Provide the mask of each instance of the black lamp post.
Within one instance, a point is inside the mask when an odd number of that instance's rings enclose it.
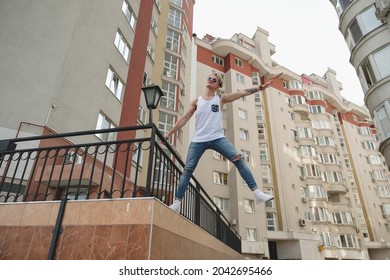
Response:
[[[165,95],[163,93],[162,91],[158,85],[157,85],[152,84],[141,88],[144,93],[147,106],[149,110],[149,123],[150,125],[153,121],[152,120],[152,109],[156,109],[160,100],[161,97]]]

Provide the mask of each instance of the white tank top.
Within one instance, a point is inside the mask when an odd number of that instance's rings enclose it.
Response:
[[[192,142],[205,142],[214,140],[220,138],[224,137],[224,132],[222,126],[222,115],[219,95],[215,95],[212,99],[208,100],[203,99],[200,95],[198,98],[196,113],[195,133],[193,137]]]

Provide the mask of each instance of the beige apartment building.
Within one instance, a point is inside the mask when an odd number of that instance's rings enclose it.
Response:
[[[260,187],[275,196],[275,200],[261,205],[255,205],[252,194],[230,162],[212,151],[205,153],[194,175],[243,239],[241,245],[243,258],[258,259],[390,259],[390,185],[388,167],[379,151],[378,132],[368,110],[352,104],[342,97],[342,85],[336,78],[336,71],[329,69],[323,76],[297,74],[274,61],[275,46],[268,41],[268,32],[258,27],[252,37],[239,33],[226,40],[208,35],[200,37],[193,33],[193,0],[150,1],[124,0],[39,0],[30,1],[14,0],[0,2],[0,85],[0,140],[52,133],[71,132],[146,124],[150,122],[141,87],[153,84],[160,86],[164,94],[159,106],[152,114],[154,122],[163,135],[183,113],[192,99],[203,92],[207,76],[215,70],[225,78],[222,93],[253,87],[275,76],[273,86],[266,90],[230,104],[224,108],[223,124],[227,136],[237,148],[253,172]],[[178,133],[169,141],[184,160],[194,127],[194,119]],[[116,139],[117,135],[96,134],[87,138],[91,141],[104,141]],[[136,174],[146,178],[146,167]],[[175,213],[169,213],[170,220],[178,220]],[[171,211],[160,205],[161,211]],[[139,130],[137,136],[147,133]],[[130,133],[124,137],[135,137]]]
[[[274,195],[276,199],[263,205],[255,205],[252,194],[230,162],[214,152],[210,152],[202,158],[196,174],[217,204],[235,226],[242,237],[242,253],[250,258],[265,257],[280,259],[390,259],[390,225],[389,221],[390,193],[390,175],[384,158],[378,151],[377,131],[367,109],[358,106],[344,99],[341,94],[342,85],[336,78],[336,72],[330,68],[323,76],[314,74],[308,75],[295,73],[271,60],[276,48],[267,40],[268,32],[258,27],[252,38],[238,32],[229,39],[218,38],[208,35],[196,39],[197,51],[197,68],[196,75],[197,87],[200,92],[208,74],[215,71],[224,77],[223,93],[255,86],[261,81],[277,76],[269,89],[230,104],[224,108],[224,126],[227,136],[242,154],[263,190]]]

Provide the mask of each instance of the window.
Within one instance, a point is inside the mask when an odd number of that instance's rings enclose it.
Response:
[[[224,59],[218,56],[214,55],[212,55],[212,61],[217,64],[223,66],[224,66]]]
[[[320,185],[308,185],[306,189],[305,190],[305,196],[310,198],[323,199],[327,200],[328,198],[327,193],[324,187]]]
[[[268,184],[272,183],[271,182],[271,178],[270,165],[266,164],[262,164],[261,166],[262,182]]]
[[[242,74],[236,73],[236,80],[238,83],[245,84],[245,78]]]
[[[254,227],[246,227],[246,240],[249,241],[257,241],[257,229]]]
[[[221,211],[229,211],[229,199],[220,197],[214,197],[214,202]]]
[[[359,248],[357,238],[355,235],[340,235],[336,240],[338,247],[345,248]]]
[[[129,45],[124,38],[124,37],[120,31],[118,30],[115,37],[114,43],[118,50],[126,61],[127,62],[129,62],[130,54],[130,47]]]
[[[385,174],[382,170],[374,170],[370,172],[372,180],[374,181],[372,182],[381,181],[385,181],[387,180],[387,176]]]
[[[132,28],[135,29],[136,19],[135,13],[133,11],[130,6],[127,2],[128,1],[124,1],[122,7],[122,11],[126,17],[127,19],[127,20]]]
[[[119,76],[110,68],[109,68],[107,73],[106,82],[105,84],[110,90],[117,98],[118,100],[122,101],[124,88],[124,84],[121,80]]]
[[[319,91],[309,91],[308,96],[309,99],[314,99],[323,100],[324,98],[323,93]]]
[[[315,147],[306,145],[303,145],[299,147],[299,155],[303,157],[316,157],[316,151]]]
[[[316,105],[312,105],[314,106],[310,106],[310,112],[314,114],[326,113],[326,108],[324,106]]]
[[[214,159],[224,161],[226,161],[226,158],[221,154],[215,151],[213,151],[213,155]]]
[[[378,186],[377,192],[379,197],[384,198],[390,198],[390,186],[380,186],[379,188]]]
[[[378,71],[378,80],[382,79],[386,77],[390,76],[390,63],[388,58],[390,57],[390,45],[387,45],[387,46],[374,53],[373,54],[373,61]]]
[[[302,172],[303,171],[302,175],[309,177],[320,177],[321,175],[320,169],[318,165],[310,164],[305,164],[304,163]]]
[[[390,107],[388,102],[386,102],[385,105],[381,106],[374,112],[376,123],[378,124],[378,128],[380,129],[381,134],[383,134],[383,137],[381,138],[385,139],[388,137],[390,137]]]
[[[178,7],[182,7],[182,0],[170,0],[170,2],[178,6]]]
[[[166,44],[166,48],[173,51],[177,53],[179,53],[179,47],[180,37],[180,33],[177,32],[170,29],[168,29],[167,33]]]
[[[301,105],[306,104],[306,101],[304,96],[298,95],[292,95],[290,98],[290,105],[294,106],[295,105]]]
[[[265,124],[261,123],[259,123],[257,124],[258,130],[258,138],[261,139],[266,139],[266,137]]]
[[[254,95],[255,102],[257,102],[261,103],[262,101],[261,95],[260,92],[256,92]]]
[[[240,67],[243,67],[243,63],[241,59],[237,58],[235,58],[235,64]]]
[[[216,171],[212,172],[214,173],[214,183],[216,184],[223,185],[227,185],[227,174],[222,172]]]
[[[377,155],[369,155],[368,158],[368,163],[369,163],[373,165],[381,165],[382,163],[382,162],[381,158]]]
[[[161,88],[164,94],[165,95],[161,97],[161,104],[160,102],[161,107],[172,110],[173,112],[176,108],[176,96],[177,86],[174,84],[163,80],[162,82],[162,86]]]
[[[246,199],[244,199],[244,212],[247,213],[254,213],[255,207],[254,200]]]
[[[375,10],[374,4],[367,9],[358,15],[356,17],[352,22],[348,29],[348,31],[351,35],[352,36],[354,45],[356,45],[362,37],[376,28],[381,25],[382,25],[382,22],[376,17],[375,12],[376,8]]]
[[[246,110],[242,109],[239,108],[238,111],[238,116],[240,119],[244,119],[246,120],[248,119],[248,115]]]
[[[138,120],[142,123],[144,124],[146,120],[146,110],[141,106],[139,106],[138,116]]]
[[[177,79],[178,68],[179,62],[179,58],[170,54],[166,53],[165,56],[163,74],[166,76],[170,78]]]
[[[240,129],[240,139],[245,140],[249,140],[249,133],[248,131],[244,129]]]
[[[331,171],[327,171],[322,173],[322,179],[324,182],[333,183],[343,183],[343,177],[341,172]]]
[[[374,142],[367,140],[366,141],[362,141],[361,143],[363,148],[367,150],[376,150],[376,146]]]
[[[331,129],[330,122],[327,120],[313,120],[312,122],[312,126],[316,129]]]
[[[313,136],[311,128],[303,127],[298,127],[297,129],[298,131],[298,135],[300,139],[305,138],[313,138]]]
[[[352,225],[353,223],[353,221],[352,214],[348,212],[334,212],[333,214],[332,212],[333,219],[333,223],[338,224],[348,224]]]
[[[300,81],[294,80],[293,81],[289,81],[288,88],[290,90],[301,90],[302,88],[302,83]]]
[[[327,221],[331,222],[332,221],[332,217],[329,212],[327,208],[319,207],[313,207],[311,208],[312,212],[313,221],[327,222]]]
[[[260,160],[267,161],[268,159],[268,144],[264,143],[260,143],[262,144],[259,144],[260,152]]]
[[[244,162],[250,162],[250,152],[245,150],[241,150],[241,156]]]
[[[260,85],[260,81],[259,74],[258,72],[252,72],[252,85]]]
[[[154,62],[154,58],[155,52],[154,48],[150,42],[148,42],[147,51],[147,53]]]
[[[316,143],[321,146],[333,146],[334,148],[335,144],[334,139],[332,137],[324,136],[319,136],[321,137],[316,137]]]
[[[264,120],[263,113],[263,107],[258,105],[255,106],[256,113],[256,117],[257,121],[262,121]]]
[[[161,133],[164,135],[173,127],[175,120],[175,116],[173,115],[162,112],[160,112],[159,115],[158,127]],[[172,140],[171,139],[169,143],[172,144]]]
[[[169,24],[170,25],[178,29],[180,29],[181,25],[181,12],[178,10],[174,8],[170,7],[168,22]]]
[[[102,113],[99,113],[96,129],[96,130],[105,129],[116,128],[117,126],[106,116]],[[112,132],[108,133],[100,133],[94,134],[103,141],[105,142],[108,141],[112,141],[116,139],[116,132]]]
[[[271,212],[267,212],[266,214],[267,230],[272,231],[276,231],[276,214]]]
[[[337,155],[331,154],[319,154],[319,156],[318,158],[321,163],[328,164],[339,164],[339,161]]]

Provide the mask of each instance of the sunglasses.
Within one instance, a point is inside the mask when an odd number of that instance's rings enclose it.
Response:
[[[207,81],[211,81],[212,83],[216,83],[217,79],[215,78],[209,77],[208,76]]]

